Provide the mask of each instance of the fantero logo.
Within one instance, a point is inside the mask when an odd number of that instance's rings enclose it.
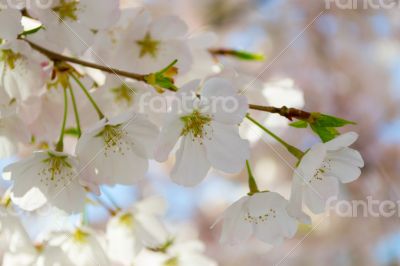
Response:
[[[364,10],[371,9],[392,9],[398,7],[399,7],[399,1],[397,0],[325,0],[326,8],[327,9],[335,8],[351,10],[364,9]]]
[[[0,1],[0,10],[9,9],[7,8],[16,9],[22,9],[24,8],[31,9],[29,8],[46,9],[51,8],[54,0],[8,0],[4,1]]]

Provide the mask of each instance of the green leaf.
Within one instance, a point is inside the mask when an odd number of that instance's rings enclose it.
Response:
[[[313,124],[317,126],[318,127],[331,127],[333,128],[338,127],[342,127],[346,125],[353,124],[357,124],[354,122],[350,121],[340,118],[328,115],[320,114],[313,114],[314,118],[315,119]]]
[[[310,124],[310,125],[312,129],[320,138],[324,143],[329,141],[333,139],[340,134],[335,128],[331,127],[321,127],[315,124]]]
[[[293,122],[288,125],[296,128],[307,128],[308,124],[307,122],[302,120],[298,120],[298,121]]]

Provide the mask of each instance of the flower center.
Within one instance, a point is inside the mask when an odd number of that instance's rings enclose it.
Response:
[[[248,211],[247,214],[243,219],[249,223],[254,224],[258,225],[256,224],[262,223],[268,221],[268,219],[272,219],[276,218],[276,210],[272,209],[267,210],[265,213],[258,216],[252,216]]]
[[[121,102],[125,101],[128,105],[131,105],[133,101],[133,95],[135,92],[134,88],[132,88],[125,84],[120,85],[122,86],[116,87],[111,89],[111,91],[114,95],[114,98],[116,102]]]
[[[105,145],[104,150],[104,154],[107,158],[111,154],[119,153],[121,155],[125,155],[125,152],[131,150],[131,147],[135,144],[129,138],[127,132],[121,128],[121,125],[106,125],[102,131],[96,137],[102,137],[104,141]]]
[[[132,227],[134,220],[133,215],[129,213],[124,213],[126,214],[121,215],[119,219],[120,223],[125,226],[130,227]]]
[[[9,67],[10,69],[14,69],[17,60],[22,58],[22,55],[18,53],[13,52],[11,49],[6,49],[1,51],[0,61],[4,61]]]
[[[89,234],[79,229],[78,229],[74,232],[73,237],[74,241],[80,243],[85,243],[87,240],[87,236],[88,238]]]
[[[42,244],[35,244],[34,247],[38,253],[40,253],[44,251],[44,245]]]
[[[177,266],[179,265],[179,261],[177,257],[173,257],[169,259],[164,262],[164,266]]]
[[[315,181],[322,181],[324,178],[324,174],[329,171],[330,171],[331,167],[331,160],[328,159],[323,161],[321,167],[317,169],[311,179],[308,181],[310,184]]]
[[[57,188],[60,182],[62,186],[68,185],[72,180],[74,176],[74,172],[72,167],[67,160],[67,156],[58,156],[53,154],[49,152],[48,155],[49,157],[42,162],[45,163],[45,167],[44,167],[37,173],[40,178],[40,182],[46,186],[52,185]]]
[[[186,136],[190,133],[193,139],[193,140],[198,139],[202,139],[208,135],[207,131],[205,127],[210,125],[212,120],[210,116],[208,115],[201,114],[198,110],[194,110],[191,114],[184,116],[181,117],[181,121],[183,121],[184,125],[184,127],[181,133],[182,136]]]
[[[141,58],[148,54],[152,57],[154,58],[157,56],[157,52],[160,44],[160,41],[152,39],[151,34],[148,32],[147,32],[144,38],[144,39],[136,41],[136,43],[139,47],[140,45],[140,58]]]
[[[76,13],[78,9],[78,6],[79,2],[74,0],[75,1],[66,2],[66,0],[61,0],[59,5],[53,8],[52,10],[57,13],[58,13],[60,22],[62,22],[62,20],[69,19],[73,21],[77,21],[77,17]]]

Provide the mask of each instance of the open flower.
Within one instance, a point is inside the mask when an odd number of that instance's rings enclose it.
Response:
[[[40,43],[48,47],[50,43],[50,48],[62,52],[66,49],[75,54],[80,55],[88,49],[93,42],[94,38],[93,30],[105,29],[110,26],[118,20],[120,14],[119,5],[119,0],[55,0],[48,3],[44,4],[39,1],[33,1],[29,8],[29,14],[41,21],[45,27],[45,30],[33,35],[32,40]]]
[[[187,41],[187,26],[182,20],[177,17],[171,16],[152,19],[148,12],[142,11],[131,22],[127,28],[121,33],[117,56],[115,61],[121,68],[128,69],[133,72],[145,74],[155,72],[168,65],[177,58],[178,61],[176,67],[182,72],[186,72],[189,68],[192,62],[192,56]]]
[[[12,210],[4,206],[0,206],[0,213],[1,211],[0,220],[0,249],[5,252],[9,252],[14,253],[19,252],[22,250],[29,250],[31,247],[31,243],[29,237],[21,223],[19,219],[13,215]]]
[[[148,113],[143,111],[139,105],[141,102],[141,98],[149,96],[155,94],[154,89],[145,83],[121,78],[114,75],[107,75],[106,78],[105,84],[96,90],[93,95],[99,105],[106,115],[114,116],[128,111],[133,110],[140,113]]]
[[[2,264],[4,266],[12,266],[19,265],[23,266],[32,265],[71,265],[71,262],[63,251],[59,247],[49,246],[34,246],[32,243],[31,246],[21,249],[16,252],[10,252],[8,251],[4,253]]]
[[[30,157],[7,166],[4,170],[4,178],[14,181],[11,191],[11,197],[14,203],[23,209],[28,210],[34,210],[48,203],[56,207],[69,213],[79,212],[84,209],[85,191],[78,181],[79,174],[77,168],[77,162],[75,158],[65,153],[53,151],[40,151],[34,153]]]
[[[99,235],[87,228],[76,228],[73,232],[67,231],[56,232],[52,233],[48,241],[51,246],[60,247],[63,252],[64,252],[71,262],[71,265],[84,266],[90,266],[94,265],[105,266],[111,265],[110,264],[109,260],[99,241],[100,240],[97,236]],[[61,264],[64,265],[69,265],[67,264]]]
[[[180,146],[177,152],[175,165],[172,171],[171,177],[177,183],[186,186],[193,186],[199,183],[207,174],[211,166],[227,173],[236,173],[242,170],[249,155],[249,142],[240,138],[238,131],[238,125],[243,119],[248,108],[246,97],[236,94],[232,84],[228,81],[220,78],[214,78],[205,82],[200,97],[196,96],[195,91],[198,86],[198,82],[194,81],[183,87],[179,93],[180,101],[172,109],[162,129],[157,145],[155,157],[158,161],[165,161],[180,138]]]
[[[287,211],[288,201],[276,192],[261,192],[253,195],[243,197],[231,205],[225,212],[223,216],[223,227],[220,241],[225,244],[237,244],[247,240],[253,235],[258,239],[272,245],[280,244],[284,239],[293,237],[297,230],[297,223],[296,219],[290,216]]]
[[[142,115],[130,112],[115,117],[109,120],[103,119],[82,135],[78,142],[76,151],[83,168],[90,167],[94,169],[95,174],[83,177],[83,179],[95,184],[110,184],[108,185],[123,184],[130,185],[143,178],[148,168],[148,159],[152,157],[154,142],[158,135],[158,129]]]
[[[15,217],[14,213],[10,210],[0,205],[0,210],[1,214],[0,219],[0,247],[2,251],[2,265],[6,266],[25,265],[70,265],[70,261],[68,259],[59,247],[55,247],[44,245],[34,245],[26,232],[19,219]]]
[[[364,166],[363,160],[359,152],[348,147],[357,140],[358,136],[355,132],[350,132],[339,136],[329,142],[316,144],[305,154],[293,175],[292,192],[289,210],[292,215],[300,219],[305,218],[301,213],[303,199],[306,206],[314,213],[320,213],[325,210],[325,206],[328,200],[338,195],[339,183],[348,183],[354,181],[360,176],[361,172],[360,168]]]
[[[165,212],[165,202],[158,197],[153,197],[144,200],[134,205],[131,211],[126,212],[122,212],[111,218],[107,226],[108,252],[109,255],[112,260],[128,265],[132,264],[137,254],[145,247],[154,248],[161,246],[167,239],[168,235],[159,217]]]
[[[42,56],[35,52],[25,43],[21,41],[13,41],[15,42],[3,44],[0,48],[0,74],[2,72],[1,83],[9,97],[18,101],[24,101],[32,96],[36,96],[44,86],[46,76],[41,65],[47,60]]]
[[[164,265],[182,265],[205,266],[215,266],[218,264],[210,258],[205,255],[206,245],[198,240],[188,240],[183,242],[177,243],[173,243],[171,247],[168,250],[167,254],[168,258],[164,261]]]
[[[32,50],[27,43],[17,40],[16,41],[10,42],[0,46],[0,70],[1,76],[0,81],[0,85],[3,86],[10,99],[14,99],[18,102],[28,100],[30,97],[39,95],[43,88],[47,77],[47,71],[44,70],[44,66],[48,64],[48,60],[42,55]]]

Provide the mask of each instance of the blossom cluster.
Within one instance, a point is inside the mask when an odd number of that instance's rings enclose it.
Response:
[[[191,36],[186,23],[176,16],[155,17],[143,7],[122,9],[118,0],[55,0],[46,8],[33,2],[28,5],[8,6],[0,11],[0,159],[18,156],[23,158],[5,167],[2,177],[12,183],[4,198],[3,209],[16,208],[31,212],[49,206],[67,215],[84,214],[89,195],[101,195],[101,186],[134,185],[146,177],[150,160],[165,162],[175,158],[170,175],[173,182],[191,188],[202,182],[212,168],[228,174],[238,174],[247,167],[250,192],[229,207],[222,215],[221,243],[237,244],[253,236],[271,245],[275,245],[295,235],[299,223],[311,223],[310,218],[304,211],[303,202],[312,213],[323,213],[327,201],[338,194],[339,183],[350,183],[359,177],[364,163],[360,154],[350,147],[359,136],[353,132],[341,134],[334,128],[346,125],[348,121],[317,113],[297,112],[292,115],[287,107],[281,108],[280,115],[298,119],[295,127],[310,127],[323,140],[304,152],[288,144],[249,116],[250,101],[245,95],[247,88],[239,80],[245,80],[245,75],[238,73],[228,74],[219,68],[215,57],[220,55],[231,56],[241,59],[258,59],[255,55],[241,51],[225,50],[219,54],[214,49],[216,36],[210,32]],[[34,245],[17,218],[7,215],[0,218],[0,244],[5,243],[3,265],[107,265],[111,263],[151,265],[139,261],[143,255],[156,258],[158,265],[215,265],[213,261],[202,255],[204,248],[200,242],[182,244],[171,237],[160,220],[163,213],[162,202],[152,197],[136,204],[129,210],[111,210],[112,218],[108,221],[105,234],[97,234],[84,222],[72,230],[56,231],[46,235],[38,245]],[[298,160],[293,176],[290,200],[275,192],[259,190],[250,167],[250,143],[239,132],[246,118],[283,144]],[[163,99],[165,112],[155,112],[151,105],[143,104],[145,99]],[[221,99],[229,99],[233,105],[228,109]],[[278,109],[257,107],[276,113]],[[175,101],[168,101],[172,94]]]

